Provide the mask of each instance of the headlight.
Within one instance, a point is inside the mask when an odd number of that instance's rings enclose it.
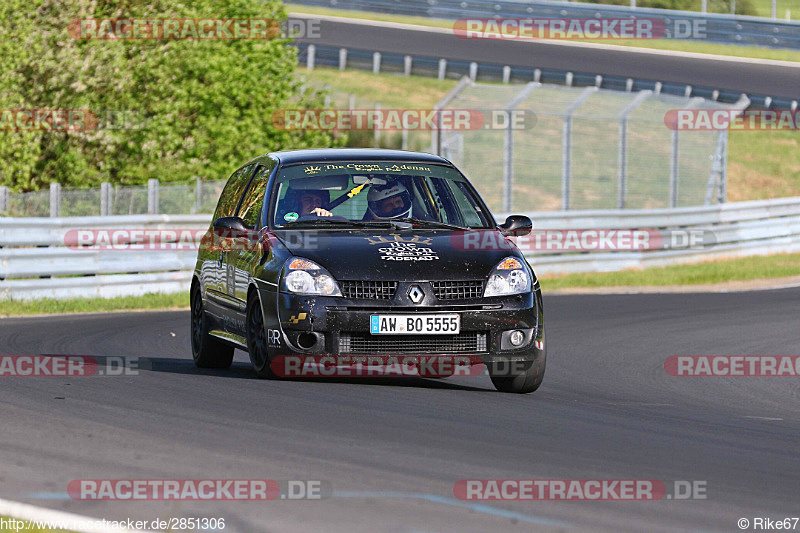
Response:
[[[531,276],[523,262],[513,257],[507,257],[496,266],[490,275],[487,283],[484,295],[484,297],[516,294],[528,292],[531,288]]]
[[[332,296],[341,296],[341,292],[335,279],[324,268],[312,261],[300,258],[290,258],[284,267],[282,287],[286,292],[297,294]]]

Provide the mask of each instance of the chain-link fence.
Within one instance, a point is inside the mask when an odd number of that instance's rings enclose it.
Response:
[[[227,180],[204,181],[197,179],[189,183],[171,183],[161,184],[156,180],[149,180],[147,185],[130,186],[105,184],[98,188],[69,188],[54,184],[47,190],[23,193],[9,193],[8,187],[0,187],[0,216],[17,217],[96,216],[152,214],[187,214],[210,213],[214,211],[218,198]]]
[[[742,109],[746,102],[728,105],[709,100],[660,94],[653,91],[628,92],[599,89],[595,87],[568,87],[535,83],[524,85],[503,85],[474,83],[465,77],[458,88],[439,104],[442,108],[480,110],[488,117],[497,115],[498,109],[507,116],[504,127],[442,131],[432,144],[432,150],[450,159],[465,172],[492,209],[500,211],[545,211],[576,209],[650,208],[705,205],[725,202],[727,131],[680,131],[667,126],[667,113],[674,110]],[[512,117],[521,118],[516,125]]]

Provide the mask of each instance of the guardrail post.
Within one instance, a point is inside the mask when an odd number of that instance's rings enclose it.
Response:
[[[344,71],[346,67],[347,59],[347,49],[345,48],[340,48],[339,51],[339,69],[340,71]]]
[[[771,17],[774,21],[777,17],[777,2],[776,0],[772,0],[771,3]]]
[[[707,13],[707,0],[701,0],[701,12],[703,13]]]
[[[511,67],[507,65],[503,67],[502,81],[505,85],[506,84],[510,82]]]
[[[156,179],[149,179],[148,182],[147,193],[148,191],[148,214],[158,214],[158,210],[159,196],[158,198],[159,181]]]
[[[444,80],[446,76],[447,60],[443,58],[442,57],[439,61],[438,72],[438,79],[440,80]]]
[[[306,64],[307,69],[312,70],[315,68],[315,55],[316,47],[314,44],[310,44],[307,49],[307,53]]]
[[[381,65],[381,53],[379,52],[374,52],[373,55],[372,70],[373,74],[376,74],[380,73]]]
[[[412,65],[412,60],[413,62],[412,56],[408,55],[404,55],[404,74],[405,76],[409,76],[411,75]]]
[[[568,105],[564,112],[563,132],[562,141],[562,210],[570,210],[570,198],[571,176],[572,162],[571,158],[572,140],[572,115],[576,109],[586,101],[592,94],[599,89],[596,87],[587,87],[581,93],[573,102]]]
[[[469,66],[469,76],[471,80],[475,81],[477,77],[478,67],[478,63],[476,62],[471,62]]]
[[[58,183],[50,183],[50,217],[60,217],[61,192],[61,185]]]
[[[570,88],[573,84],[573,78],[574,76],[572,72],[567,72],[565,78],[565,84]]]
[[[111,216],[111,184],[107,182],[102,182],[100,189],[100,216]]]
[[[507,105],[505,109],[506,119],[504,134],[503,163],[503,175],[504,179],[503,192],[503,210],[508,213],[512,210],[513,186],[513,165],[514,161],[513,154],[513,111],[529,96],[532,91],[541,86],[541,83],[531,82],[526,85]]]
[[[5,186],[0,186],[0,213],[4,213],[9,211],[10,206],[9,205],[9,187]]]
[[[409,133],[408,129],[404,128],[401,133],[401,149],[403,150],[407,150],[408,148]]]
[[[534,76],[533,81],[538,83],[541,79],[541,69],[538,69],[538,68],[534,70]]]

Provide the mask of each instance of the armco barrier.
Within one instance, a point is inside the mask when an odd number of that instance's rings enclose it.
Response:
[[[314,6],[329,7],[346,10],[357,10],[448,19],[505,17],[514,18],[656,18],[664,20],[668,28],[674,28],[676,21],[687,21],[691,25],[700,23],[706,32],[702,40],[730,44],[741,44],[794,49],[800,48],[800,23],[756,17],[647,8],[636,8],[586,3],[539,0],[532,2],[501,0],[398,0],[295,0],[299,4]],[[680,22],[678,26],[683,27],[684,23]]]
[[[109,297],[157,292],[173,292],[188,291],[196,255],[195,250],[74,250],[64,245],[66,232],[77,229],[207,229],[211,220],[208,215],[171,216],[167,215],[139,215],[120,217],[96,217],[0,219],[0,299],[29,300],[39,298]],[[675,231],[711,231],[716,244],[709,248],[687,249],[660,249],[651,251],[577,252],[565,253],[554,250],[535,250],[528,253],[536,272],[542,274],[614,270],[695,262],[711,258],[769,254],[800,251],[800,197],[796,197],[699,207],[649,210],[623,210],[544,212],[529,213],[537,230],[614,229],[641,229]],[[502,222],[506,216],[498,215],[497,220]]]

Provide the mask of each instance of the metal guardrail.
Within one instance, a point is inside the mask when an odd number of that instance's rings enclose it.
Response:
[[[687,21],[691,25],[701,23],[706,36],[701,40],[720,43],[750,45],[796,49],[800,48],[800,22],[781,21],[758,17],[647,8],[542,0],[531,2],[500,0],[393,0],[295,0],[298,4],[333,8],[345,10],[359,10],[395,14],[449,19],[506,17],[513,18],[529,18],[533,17],[550,18],[658,18],[664,20],[667,28],[673,30],[672,38],[680,38],[675,24],[684,25],[682,21]],[[687,32],[685,39],[692,39],[691,32]]]
[[[171,216],[167,215],[139,215],[118,217],[93,217],[0,219],[0,299],[27,300],[41,298],[109,297],[157,292],[173,292],[188,291],[196,256],[196,250],[75,250],[65,246],[65,237],[70,230],[124,229],[203,230],[208,228],[210,217],[206,215]],[[535,230],[640,229],[712,232],[717,244],[710,248],[669,248],[647,251],[632,251],[563,253],[553,250],[534,250],[528,254],[538,274],[616,270],[694,262],[711,258],[794,252],[800,252],[800,197],[770,200],[742,202],[702,207],[649,210],[609,210],[531,213]]]
[[[211,215],[144,215],[97,217],[33,218],[0,218],[0,299],[29,300],[43,298],[113,297],[158,292],[169,293],[188,291],[197,255],[196,249],[163,249],[145,250],[88,248],[77,250],[66,246],[68,232],[76,230],[112,230],[125,229],[148,230],[205,230],[209,227]],[[126,245],[126,240],[111,244]]]
[[[466,76],[475,81],[500,81],[504,83],[531,82],[557,84],[572,86],[593,86],[606,89],[631,92],[649,90],[657,94],[698,97],[720,102],[734,104],[742,98],[742,92],[687,84],[637,78],[632,78],[556,69],[504,65],[500,64],[448,59],[431,56],[408,55],[399,53],[378,53],[371,50],[346,48],[307,43],[296,43],[298,50],[298,61],[311,69],[319,65],[344,70],[348,68],[409,75],[431,76],[441,79],[459,79]],[[748,94],[751,104],[756,107],[779,109],[798,109],[798,100],[755,94]]]

